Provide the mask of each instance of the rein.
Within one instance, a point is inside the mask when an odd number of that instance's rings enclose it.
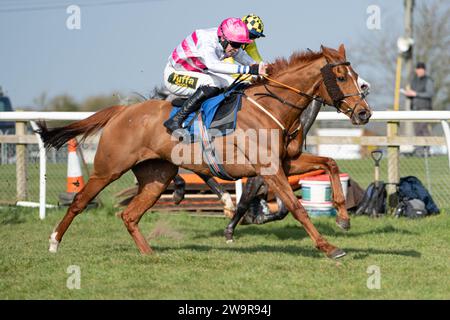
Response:
[[[273,120],[274,120],[283,131],[284,134],[286,134],[289,141],[296,137],[302,125],[301,121],[299,121],[299,124],[296,129],[292,132],[288,133],[286,129],[281,122],[262,106],[257,102],[250,97],[246,96],[246,98],[261,110],[265,113]],[[319,97],[313,96],[303,92],[291,86],[287,85],[272,78],[266,75],[263,75],[264,78],[269,81],[277,84],[298,94],[302,96],[319,102],[322,104],[325,102]],[[264,87],[268,93],[257,93],[253,95],[258,96],[265,96],[270,97],[277,100],[283,104],[296,109],[302,109],[294,104],[282,98],[275,94],[264,84]],[[315,88],[318,87],[323,80],[316,84]]]
[[[319,97],[313,96],[303,92],[298,89],[291,86],[285,84],[267,76],[268,75],[263,75],[263,77],[269,81],[277,84],[298,94],[304,97],[321,102],[321,103],[325,102]],[[298,109],[300,108],[292,104],[288,103],[284,100],[283,100],[274,94],[267,88],[266,84],[264,84],[265,89],[271,94],[260,93],[254,94],[257,95],[263,95],[270,96],[278,100],[284,104],[286,104]],[[317,86],[322,82],[320,82],[315,86]]]
[[[316,85],[314,89],[316,89],[323,81],[328,94],[333,101],[333,105],[336,109],[338,113],[342,112],[347,115],[350,111],[349,117],[352,118],[356,108],[351,108],[345,100],[346,98],[354,96],[359,96],[361,100],[365,98],[365,94],[360,92],[353,94],[344,95],[337,83],[336,76],[332,70],[335,67],[343,65],[344,66],[349,66],[351,62],[345,61],[346,62],[329,63],[320,69],[322,75],[322,79]],[[324,100],[320,97],[314,96],[303,92],[296,88],[278,81],[266,75],[262,75],[265,79],[296,93],[301,96],[320,102],[321,104],[325,104]],[[301,121],[298,126],[290,135],[285,128],[278,119],[277,119],[261,105],[251,98],[246,96],[246,98],[264,112],[279,125],[285,134],[287,133],[288,138],[289,139],[295,138],[301,126]],[[263,96],[270,97],[292,108],[301,109],[300,107],[282,98],[275,94],[264,84],[264,87],[267,93],[255,93],[254,96]],[[340,105],[344,102],[348,106],[348,110],[342,111],[340,109]]]

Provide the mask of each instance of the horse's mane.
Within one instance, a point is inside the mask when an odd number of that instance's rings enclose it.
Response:
[[[313,51],[309,49],[306,51],[297,51],[292,54],[289,58],[280,57],[276,59],[273,63],[268,64],[267,72],[271,77],[276,76],[284,72],[291,67],[302,63],[306,64],[307,63],[315,60],[323,56],[323,51]],[[265,78],[259,77],[251,83],[253,85],[257,85],[268,82]]]
[[[292,54],[288,59],[284,58],[277,58],[274,62],[269,64],[270,74],[274,76],[285,71],[287,69],[295,65],[302,63],[307,63],[315,60],[323,56],[323,52],[321,51],[317,52],[310,50],[306,51],[297,51]]]

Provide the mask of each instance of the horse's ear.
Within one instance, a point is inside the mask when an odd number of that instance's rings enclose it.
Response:
[[[332,59],[331,58],[331,54],[329,48],[325,47],[326,46],[321,45],[321,50],[324,56],[329,63]]]
[[[343,60],[346,60],[346,56],[344,44],[341,44],[339,47],[338,51],[340,55],[345,59]]]

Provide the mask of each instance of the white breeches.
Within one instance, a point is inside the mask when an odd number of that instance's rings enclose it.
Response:
[[[227,80],[227,75],[222,78],[210,73],[209,74],[197,72],[175,70],[169,62],[164,71],[164,84],[169,91],[173,94],[179,96],[189,96],[193,94],[198,88],[198,87],[206,85],[213,86],[220,88],[224,88],[228,86],[233,79],[229,76],[230,80]]]

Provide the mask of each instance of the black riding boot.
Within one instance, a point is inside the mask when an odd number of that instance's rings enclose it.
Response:
[[[171,132],[176,130],[182,128],[182,124],[188,115],[200,108],[201,103],[207,99],[219,93],[220,89],[216,87],[208,86],[200,86],[194,94],[188,98],[180,108],[178,112],[174,116],[174,117],[164,122],[164,126]]]

